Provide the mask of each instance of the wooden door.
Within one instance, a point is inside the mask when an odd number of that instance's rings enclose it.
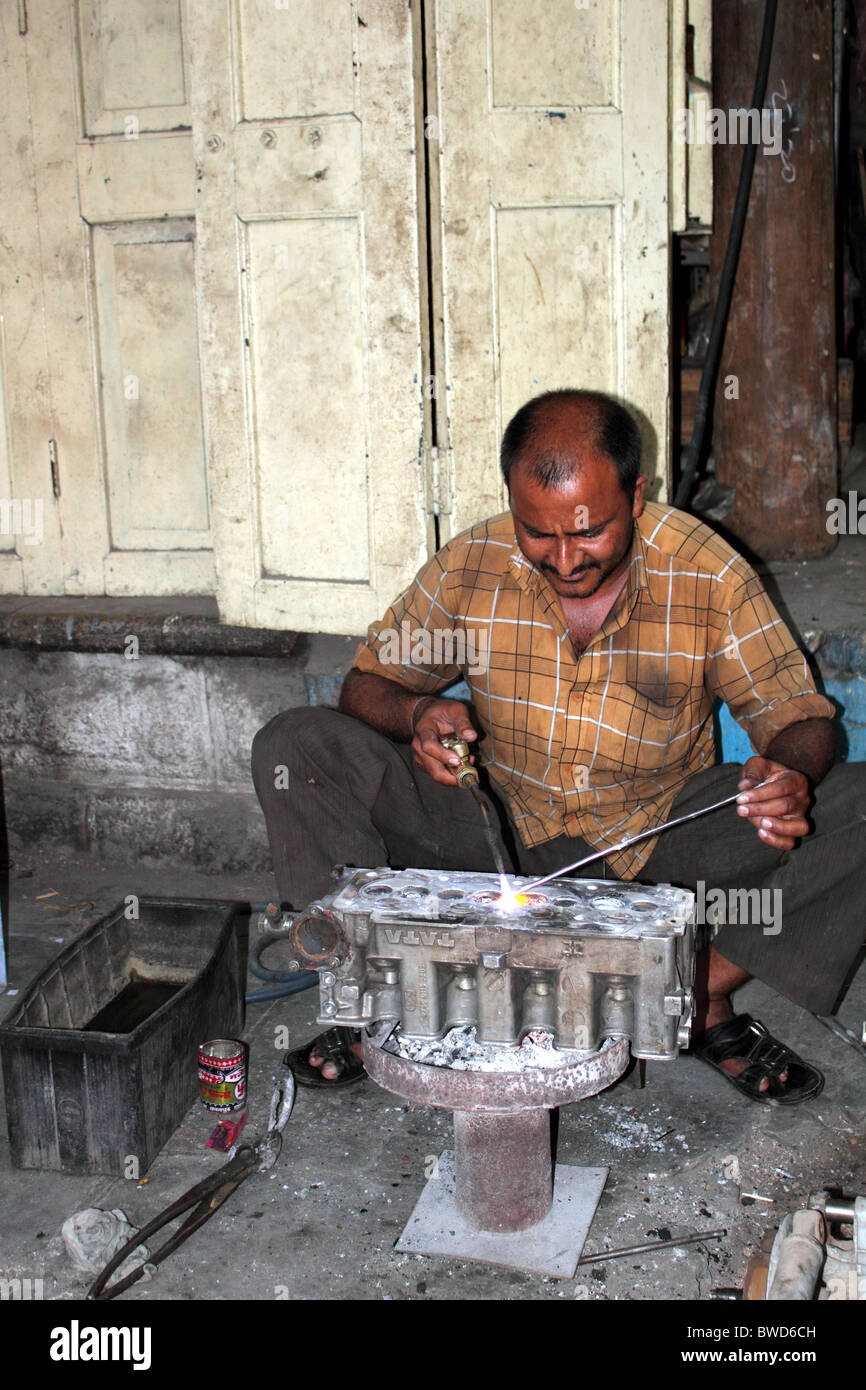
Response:
[[[183,6],[177,0],[46,0],[21,8],[23,34],[7,23],[16,6],[6,4],[7,39],[27,86],[31,123],[23,142],[32,184],[16,191],[16,201],[26,212],[31,196],[39,231],[35,241],[13,220],[11,263],[27,268],[27,292],[10,283],[7,343],[21,335],[29,351],[5,359],[9,394],[17,405],[10,428],[14,466],[44,503],[45,543],[23,558],[26,592],[157,595],[213,592],[214,580],[194,297],[194,178]],[[7,114],[8,125],[24,129],[19,106]]]
[[[426,556],[413,68],[410,9],[391,0],[371,0],[360,7],[342,0],[230,0],[191,0],[198,243],[198,297],[221,614],[230,623],[360,633],[406,583]]]
[[[544,4],[516,4],[511,0],[432,0],[431,67],[437,73],[435,124],[441,202],[442,322],[438,399],[447,403],[439,442],[447,441],[451,470],[451,504],[442,531],[452,533],[506,505],[496,460],[502,431],[516,409],[532,396],[560,387],[588,387],[618,394],[642,414],[647,469],[664,489],[669,425],[669,0],[545,0]]]

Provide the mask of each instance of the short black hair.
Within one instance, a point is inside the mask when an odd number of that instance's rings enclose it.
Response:
[[[572,405],[584,413],[592,425],[587,441],[610,459],[617,469],[621,486],[629,500],[633,499],[641,463],[642,442],[638,426],[629,411],[615,399],[603,393],[585,390],[565,389],[545,393],[529,401],[517,411],[505,430],[500,451],[501,468],[508,487],[512,469],[537,441],[547,421],[561,405]],[[560,487],[572,477],[576,461],[571,451],[555,450],[535,458],[529,466],[529,473],[545,487]]]

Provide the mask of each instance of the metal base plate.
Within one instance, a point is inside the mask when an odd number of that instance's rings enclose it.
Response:
[[[530,1271],[555,1278],[569,1279],[573,1277],[609,1172],[606,1167],[581,1168],[556,1164],[552,1206],[546,1217],[535,1225],[516,1233],[495,1234],[472,1227],[457,1206],[453,1150],[444,1150],[438,1161],[438,1176],[429,1179],[395,1248],[401,1252],[448,1256]]]

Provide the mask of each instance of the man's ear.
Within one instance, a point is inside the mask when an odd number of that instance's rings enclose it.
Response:
[[[647,476],[639,475],[636,481],[635,488],[632,512],[633,518],[637,519],[642,514],[648,482]]]

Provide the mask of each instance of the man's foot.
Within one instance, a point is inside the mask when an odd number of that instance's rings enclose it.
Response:
[[[704,1032],[692,1035],[692,1050],[695,1055],[701,1055],[701,1049],[707,1037],[715,1027],[732,1022],[735,1016],[730,1000],[726,997],[708,999],[704,1020]],[[750,1063],[745,1053],[739,1055],[733,1054],[714,1064],[730,1078],[739,1076],[749,1067]],[[759,1089],[762,1093],[769,1089],[770,1081],[766,1075],[760,1082]],[[787,1069],[777,1078],[783,1083],[787,1081]]]
[[[731,1022],[735,1016],[730,1000],[732,992],[747,982],[750,975],[723,957],[712,944],[699,952],[697,959],[695,1016],[692,1039],[692,1051],[698,1055],[706,1037],[715,1026]],[[724,1059],[713,1063],[730,1079],[740,1076],[751,1065],[747,1053],[731,1050]],[[766,1093],[770,1088],[770,1078],[765,1074],[758,1084],[759,1092]],[[787,1072],[783,1070],[777,1079],[783,1083],[787,1082]]]
[[[313,1087],[346,1085],[363,1079],[366,1074],[361,1060],[362,1050],[359,1030],[334,1027],[328,1030],[301,1048],[287,1054],[284,1060],[291,1068],[299,1085]]]
[[[321,1067],[321,1075],[328,1081],[338,1080],[340,1076],[340,1062],[332,1060],[331,1056],[323,1057],[316,1048],[308,1052],[308,1059],[312,1067]],[[349,1044],[351,1053],[358,1059],[362,1058],[362,1046],[360,1042],[354,1042]],[[352,1074],[354,1080],[356,1074]]]
[[[762,1023],[747,1014],[733,1016],[709,1027],[693,1044],[693,1053],[717,1069],[743,1094],[759,1103],[774,1106],[799,1104],[818,1095],[825,1084],[822,1073],[772,1036]]]

